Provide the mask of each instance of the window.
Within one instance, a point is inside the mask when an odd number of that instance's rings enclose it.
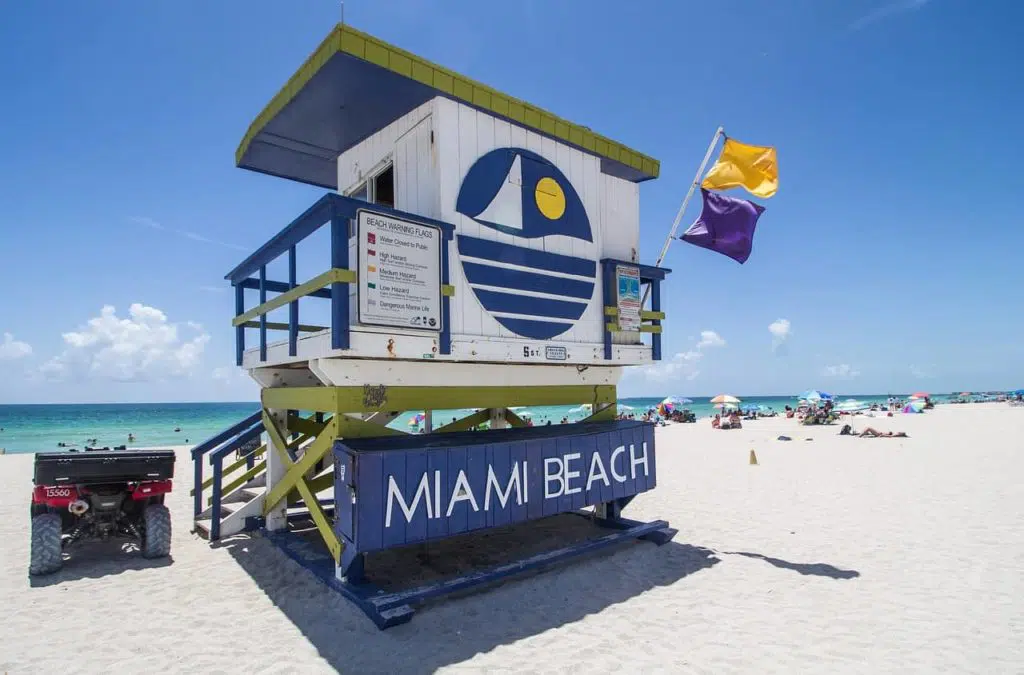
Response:
[[[394,185],[394,172],[392,164],[388,164],[385,168],[369,178],[347,194],[351,198],[370,203],[383,205],[391,208],[395,208]],[[355,236],[356,226],[353,220],[350,225],[350,237]]]
[[[373,189],[373,203],[374,203],[394,208],[395,204],[394,193],[394,176],[393,165],[389,165],[385,170],[378,174],[372,179]]]

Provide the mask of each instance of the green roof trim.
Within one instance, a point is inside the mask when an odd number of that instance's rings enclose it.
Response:
[[[551,113],[428,61],[349,26],[338,24],[252,122],[236,151],[236,165],[243,165],[250,147],[261,133],[300,93],[303,89],[332,58],[339,54],[348,55],[381,67],[391,72],[436,90],[438,94],[446,96],[521,125],[549,137],[570,144],[613,163],[626,167],[629,174],[643,180],[658,177],[661,163],[654,159],[598,134],[583,126],[574,124]]]

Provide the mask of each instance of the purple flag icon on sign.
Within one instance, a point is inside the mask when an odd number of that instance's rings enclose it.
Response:
[[[742,264],[749,258],[752,248],[752,242],[757,222],[760,216],[764,211],[764,207],[748,201],[734,198],[712,192],[702,188],[703,208],[700,217],[679,238],[700,247],[718,252],[731,258]]]

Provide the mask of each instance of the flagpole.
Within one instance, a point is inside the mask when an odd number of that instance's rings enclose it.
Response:
[[[689,201],[701,179],[701,178],[719,140],[724,134],[724,127],[720,126],[716,131],[700,166],[678,211],[669,234],[654,266],[659,268],[674,238]],[[647,286],[641,303],[641,307],[645,306],[651,286]]]

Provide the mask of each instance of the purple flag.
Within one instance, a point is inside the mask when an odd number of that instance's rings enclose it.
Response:
[[[679,238],[692,244],[718,252],[731,258],[742,264],[749,258],[752,248],[752,241],[758,219],[765,208],[752,202],[715,193],[702,188],[703,208],[700,217]]]

